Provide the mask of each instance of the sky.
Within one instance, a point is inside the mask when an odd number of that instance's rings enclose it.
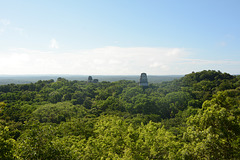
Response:
[[[183,75],[204,70],[218,70],[232,74],[240,74],[240,0],[234,0],[123,0],[41,0],[37,1],[29,0],[0,0],[0,75],[24,75],[53,74],[84,75],[140,75],[140,73],[145,72],[150,75]]]

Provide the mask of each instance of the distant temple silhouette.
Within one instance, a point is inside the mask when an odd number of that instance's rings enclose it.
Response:
[[[88,79],[88,83],[91,83],[92,81],[92,76],[89,76]]]
[[[146,73],[141,73],[139,85],[142,86],[148,86],[148,82],[147,75]]]
[[[88,79],[88,83],[98,83],[98,79],[93,79],[92,76],[89,76]]]

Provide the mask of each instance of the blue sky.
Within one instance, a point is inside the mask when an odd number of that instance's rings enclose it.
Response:
[[[39,1],[23,0],[7,0],[9,1],[0,0],[0,55],[1,59],[0,68],[0,74],[18,75],[21,74],[69,74],[92,75],[137,75],[143,72],[154,75],[168,75],[172,74],[179,75],[187,74],[193,71],[198,71],[211,69],[234,74],[240,74],[240,23],[239,19],[240,15],[240,0],[234,0],[117,0],[43,0]]]

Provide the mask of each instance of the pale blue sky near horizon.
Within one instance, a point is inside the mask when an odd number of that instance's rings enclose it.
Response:
[[[84,0],[43,0],[39,1],[23,0],[10,0],[6,1],[0,0],[0,74],[18,75],[25,74],[71,74],[86,75],[90,74],[107,75],[134,75],[143,72],[153,75],[180,75],[187,74],[193,71],[210,70],[208,69],[218,70],[232,74],[240,74],[240,0],[198,0],[194,1],[188,0],[110,0],[92,0],[88,1]]]

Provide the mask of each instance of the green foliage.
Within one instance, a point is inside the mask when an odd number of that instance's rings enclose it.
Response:
[[[74,105],[79,104],[83,104],[85,99],[85,96],[83,92],[78,91],[74,93],[72,97],[72,102]]]
[[[7,104],[4,108],[3,112],[2,113],[2,118],[4,118],[6,120],[12,120],[16,122],[23,122],[30,119],[31,117],[32,112],[36,109],[36,106],[34,105],[30,105],[22,102],[18,103],[20,102],[13,104]]]
[[[53,126],[49,125],[42,126],[38,121],[33,121],[28,124],[27,123],[27,128],[20,137],[19,140],[17,154],[23,159],[71,159],[71,155],[69,155],[60,144],[55,142],[56,140],[55,130]]]
[[[0,113],[3,112],[3,111],[6,106],[7,105],[3,102],[0,102]]]
[[[145,159],[172,159],[176,157],[173,152],[178,150],[177,149],[179,145],[177,142],[174,142],[175,137],[171,133],[166,131],[161,125],[160,123],[156,123],[150,122],[146,125],[141,125],[136,128],[119,117],[111,116],[105,117],[100,117],[98,121],[95,125],[95,134],[94,138],[90,138],[87,142],[84,151],[83,156],[82,154],[83,159]]]
[[[16,141],[11,137],[10,133],[9,128],[5,126],[5,127],[0,125],[0,159],[3,160],[12,160],[17,159],[17,157],[14,153],[16,152],[14,152],[16,148]]]
[[[81,137],[85,139],[89,139],[88,138],[93,136],[94,134],[94,125],[96,121],[96,119],[94,118],[85,117],[83,118],[72,118],[71,121],[63,122],[58,126],[57,130],[58,134],[60,137],[71,136],[76,136]]]
[[[73,105],[69,102],[60,102],[56,104],[48,104],[40,106],[33,112],[33,118],[38,120],[41,122],[46,122],[57,123],[59,124],[61,122],[74,117],[83,117],[86,113],[85,108],[81,106],[77,106]]]
[[[184,138],[188,142],[185,146],[182,152],[184,157],[189,158],[197,159],[201,158],[212,159],[234,159],[239,158],[240,154],[239,146],[240,132],[240,108],[239,104],[240,96],[240,90],[226,90],[217,94],[212,100],[204,102],[203,107],[198,113],[198,114],[189,118],[188,123],[189,126],[186,133]]]
[[[179,79],[155,84],[151,84],[147,87],[141,87],[134,81],[123,80],[112,82],[87,83],[86,81],[72,81],[59,77],[56,82],[50,80],[27,84],[18,84],[0,85],[0,159],[138,159],[238,159],[240,151],[240,84],[240,76],[234,76],[218,71],[206,71],[191,73]]]

